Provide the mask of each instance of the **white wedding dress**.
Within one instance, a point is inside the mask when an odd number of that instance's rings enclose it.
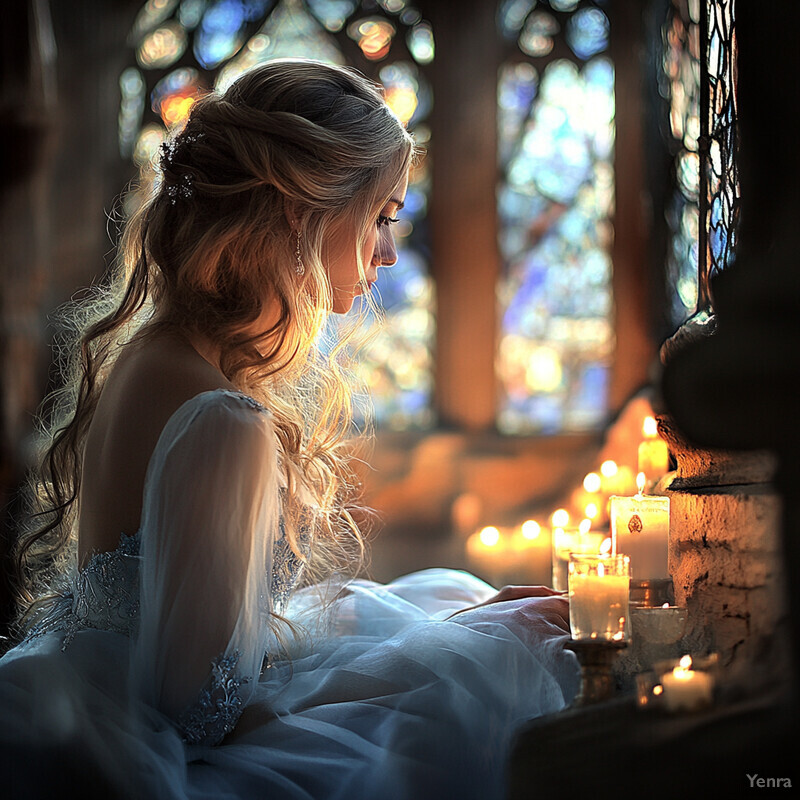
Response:
[[[538,612],[536,599],[493,604],[446,619],[452,613],[486,600],[496,590],[465,572],[432,568],[385,585],[355,580],[320,614],[320,586],[298,589],[304,562],[287,543],[280,507],[279,466],[270,414],[254,400],[236,392],[212,391],[187,401],[166,424],[148,468],[140,530],[122,537],[117,550],[95,555],[42,613],[25,640],[0,659],[0,750],[14,797],[65,796],[57,790],[63,769],[116,798],[346,798],[350,799],[502,798],[505,764],[514,730],[522,721],[565,708],[578,688],[578,668],[573,654],[563,648],[568,635]],[[290,647],[291,659],[281,655],[268,619],[276,611],[305,628]],[[231,734],[245,706],[258,715]],[[299,534],[300,546],[309,544],[311,523]]]

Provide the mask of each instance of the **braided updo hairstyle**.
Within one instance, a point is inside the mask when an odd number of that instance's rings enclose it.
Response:
[[[116,273],[109,286],[61,313],[71,331],[63,374],[63,388],[50,400],[48,417],[42,421],[43,459],[34,480],[34,524],[20,535],[16,563],[21,608],[30,610],[51,580],[73,566],[83,445],[106,377],[124,346],[166,328],[203,335],[219,346],[221,371],[236,386],[257,398],[272,410],[282,458],[295,466],[323,511],[307,574],[311,580],[355,561],[364,544],[351,515],[352,487],[346,446],[351,426],[351,394],[337,346],[322,351],[315,345],[332,307],[332,293],[321,255],[333,227],[349,226],[362,280],[366,266],[360,263],[364,243],[381,210],[408,169],[414,154],[413,140],[385,104],[379,89],[354,70],[305,60],[275,60],[246,72],[223,94],[210,93],[197,101],[184,128],[162,150],[159,173],[123,230]],[[268,331],[253,326],[267,307],[274,310]],[[297,229],[302,234],[302,275],[297,271]]]

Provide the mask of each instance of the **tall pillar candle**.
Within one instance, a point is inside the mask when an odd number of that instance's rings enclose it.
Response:
[[[644,437],[638,448],[638,471],[645,473],[648,483],[654,483],[667,473],[669,466],[669,451],[666,442],[659,437],[655,418],[649,416],[644,420],[642,432]]]
[[[632,497],[611,496],[610,501],[610,519],[612,546],[612,553],[624,553],[630,557],[632,576],[638,580],[661,579],[668,578],[669,497],[645,495],[641,491]]]

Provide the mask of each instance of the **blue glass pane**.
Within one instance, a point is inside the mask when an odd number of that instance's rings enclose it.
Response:
[[[178,18],[182,25],[188,30],[192,30],[198,26],[207,5],[207,0],[182,0],[178,14]]]
[[[581,71],[575,64],[561,60],[549,63],[541,77],[531,68],[526,72],[519,64],[503,69],[498,92],[501,155],[507,154],[503,181],[499,187],[500,245],[507,271],[499,289],[501,324],[498,373],[503,391],[498,419],[500,429],[509,433],[554,433],[602,426],[606,414],[608,370],[613,352],[611,265],[608,249],[612,236],[609,216],[612,204],[614,117],[613,67],[606,58],[594,58]]]
[[[244,72],[256,65],[279,57],[300,57],[311,58],[330,63],[345,64],[345,59],[334,39],[312,16],[299,6],[279,4],[269,16],[257,33],[253,35],[237,56],[233,58],[219,71],[215,86],[220,91],[225,91],[232,82]]]
[[[499,31],[504,37],[513,41],[517,38],[528,14],[536,4],[536,0],[505,0],[500,5],[498,12],[497,21]]]
[[[407,37],[407,43],[409,51],[416,62],[420,64],[428,64],[432,62],[435,54],[435,47],[432,29],[429,23],[425,22],[421,22],[412,28]]]
[[[356,0],[307,0],[308,8],[326,29],[332,32],[336,32],[342,29],[347,18],[351,15],[358,5]]]
[[[568,21],[566,32],[567,41],[570,47],[578,57],[585,60],[606,50],[608,46],[610,25],[607,16],[598,8],[585,8],[576,12]]]
[[[208,7],[196,32],[194,42],[194,52],[199,64],[207,69],[213,69],[237,52],[244,42],[245,25],[250,16],[251,10],[250,5],[240,0],[215,0]]]

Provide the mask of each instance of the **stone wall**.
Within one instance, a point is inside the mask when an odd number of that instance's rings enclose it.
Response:
[[[789,674],[788,605],[786,601],[781,539],[782,512],[781,498],[770,480],[775,469],[775,461],[771,454],[705,450],[689,445],[664,416],[659,419],[660,427],[679,465],[665,492],[670,496],[670,572],[673,577],[676,604],[687,608],[687,625],[683,645],[685,651],[698,654],[717,652],[728,676],[752,686],[768,684]]]

